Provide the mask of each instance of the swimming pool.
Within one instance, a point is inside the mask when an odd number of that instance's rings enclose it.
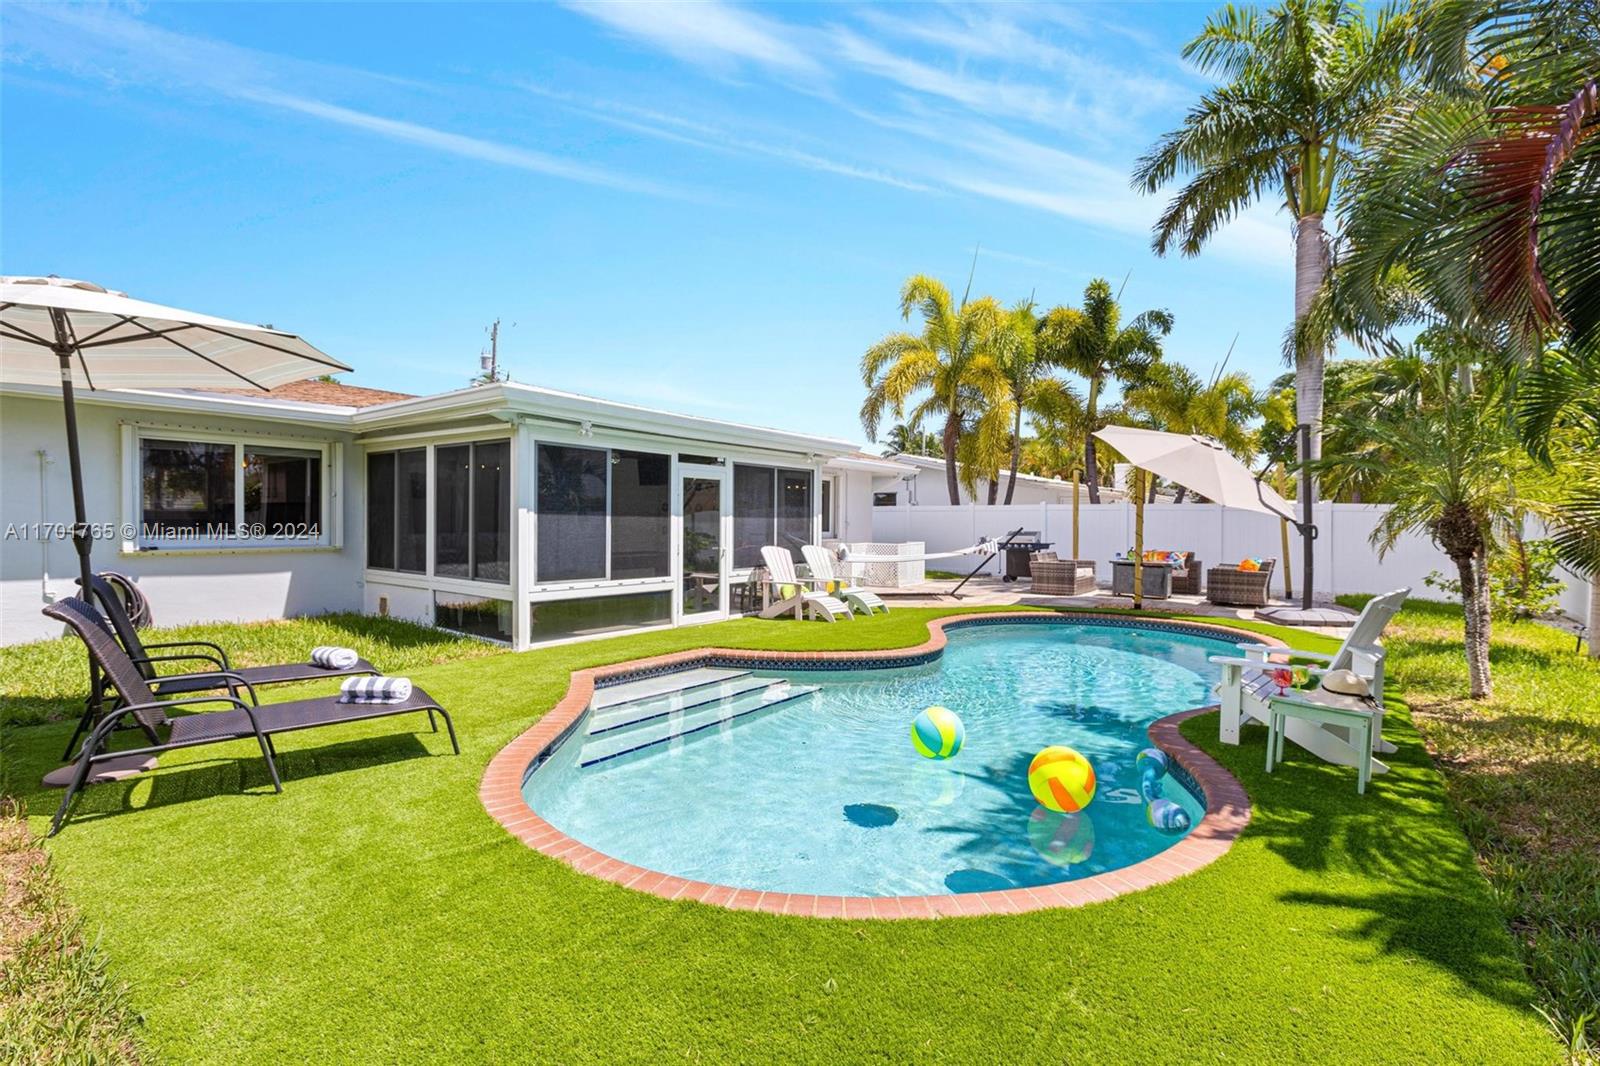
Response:
[[[1130,866],[1173,846],[1184,834],[1157,830],[1147,822],[1135,762],[1152,720],[1208,703],[1217,673],[1206,657],[1235,651],[1232,640],[1175,627],[1053,620],[951,626],[944,654],[899,668],[797,669],[818,664],[780,664],[657,702],[664,710],[655,723],[590,734],[608,711],[592,709],[522,782],[522,798],[560,833],[624,863],[698,882],[766,892],[866,897],[929,896],[1050,885]],[[1027,785],[1027,765],[1038,750],[1052,744],[1072,746],[1092,761],[1099,781],[1094,801],[1079,815],[1054,814],[1038,807]],[[908,735],[911,718],[932,703],[952,708],[965,721],[966,744],[955,758],[940,763],[915,754]],[[752,710],[691,734],[629,750],[627,737],[715,705]],[[1163,779],[1163,793],[1200,822],[1205,806],[1179,771]]]

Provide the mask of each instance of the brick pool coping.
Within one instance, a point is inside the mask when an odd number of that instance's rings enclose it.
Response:
[[[1225,854],[1250,820],[1250,801],[1242,786],[1223,767],[1182,737],[1179,726],[1184,720],[1216,708],[1210,705],[1169,715],[1151,723],[1147,734],[1199,785],[1207,811],[1199,823],[1172,847],[1130,866],[1084,878],[1042,886],[958,894],[897,897],[857,897],[748,890],[690,880],[622,862],[569,837],[532,811],[520,791],[531,767],[557,745],[583,717],[597,688],[624,676],[666,672],[713,663],[816,669],[837,663],[887,667],[936,658],[947,644],[946,628],[1018,620],[1038,622],[1095,619],[1131,627],[1206,631],[1233,640],[1243,635],[1258,643],[1288,647],[1272,637],[1219,624],[1100,614],[1029,611],[954,615],[930,620],[928,639],[918,646],[886,650],[786,652],[745,649],[701,648],[572,672],[568,692],[548,713],[494,756],[481,779],[479,794],[486,811],[518,840],[582,873],[669,900],[690,900],[730,909],[823,918],[890,919],[1011,914],[1099,902],[1177,879],[1205,867]]]

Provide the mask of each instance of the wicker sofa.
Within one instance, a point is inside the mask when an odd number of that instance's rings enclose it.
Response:
[[[1031,591],[1039,594],[1074,596],[1092,593],[1096,587],[1096,572],[1094,560],[1063,560],[1058,558],[1054,552],[1035,552],[1030,556]]]
[[[1172,573],[1172,593],[1177,594],[1200,595],[1202,591],[1202,578],[1203,574],[1202,563],[1191,553],[1185,553],[1186,563],[1181,567],[1174,567]]]
[[[1229,606],[1263,607],[1269,604],[1269,588],[1276,561],[1270,559],[1263,562],[1259,570],[1253,571],[1240,570],[1237,566],[1215,566],[1206,572],[1206,599],[1213,604]]]

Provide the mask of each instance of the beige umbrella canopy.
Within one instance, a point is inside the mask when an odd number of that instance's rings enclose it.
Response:
[[[62,389],[75,508],[74,541],[79,555],[84,594],[89,595],[90,551],[73,389],[257,387],[263,389],[331,372],[352,369],[291,333],[141,301],[89,282],[54,277],[0,276],[0,381],[28,385],[57,385]]]
[[[1309,543],[1316,536],[1309,513],[1296,520],[1293,505],[1248,469],[1219,442],[1209,437],[1116,426],[1096,431],[1093,435],[1118,451],[1134,466],[1180,485],[1222,506],[1252,511],[1284,519],[1296,525],[1307,540],[1303,554],[1303,586],[1304,608],[1311,609],[1312,551]],[[1136,522],[1135,607],[1140,604],[1143,509],[1145,492],[1135,491]]]

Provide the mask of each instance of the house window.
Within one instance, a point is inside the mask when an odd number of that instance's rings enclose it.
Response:
[[[509,643],[513,640],[512,625],[513,603],[507,600],[434,591],[435,625],[466,634]]]
[[[761,565],[760,549],[768,544],[787,547],[798,560],[799,548],[812,541],[812,472],[735,464],[733,517],[734,535],[734,568],[745,568]]]
[[[541,582],[605,578],[607,562],[606,530],[607,454],[604,450],[543,444],[538,446],[538,534],[537,579]]]
[[[148,439],[141,441],[142,493],[142,520],[146,536],[204,538],[231,535],[234,529],[235,495],[235,445]]]
[[[369,453],[367,460],[367,568],[420,574],[426,572],[427,494],[426,470],[427,456],[425,447],[398,451]]]
[[[672,606],[670,589],[612,596],[534,602],[530,606],[530,640],[535,643],[564,638],[593,635],[644,626],[670,623]]]
[[[614,451],[611,456],[611,520],[610,577],[614,579],[664,577],[671,574],[670,545],[671,532],[670,461],[668,456],[628,451]]]
[[[671,456],[644,452],[539,444],[538,449],[538,543],[536,579],[540,584],[568,581],[637,579],[671,576]]]
[[[241,545],[292,542],[327,542],[323,527],[325,450],[253,443],[140,437],[138,444],[141,542],[224,542]]]
[[[878,507],[892,507],[897,506],[897,502],[898,496],[896,492],[875,492],[873,495],[873,506]]]
[[[502,583],[509,582],[510,537],[509,442],[501,440],[435,447],[434,466],[434,575]]]
[[[822,536],[830,538],[836,536],[838,524],[834,511],[836,484],[834,478],[825,478],[820,483],[820,496],[822,527]]]

